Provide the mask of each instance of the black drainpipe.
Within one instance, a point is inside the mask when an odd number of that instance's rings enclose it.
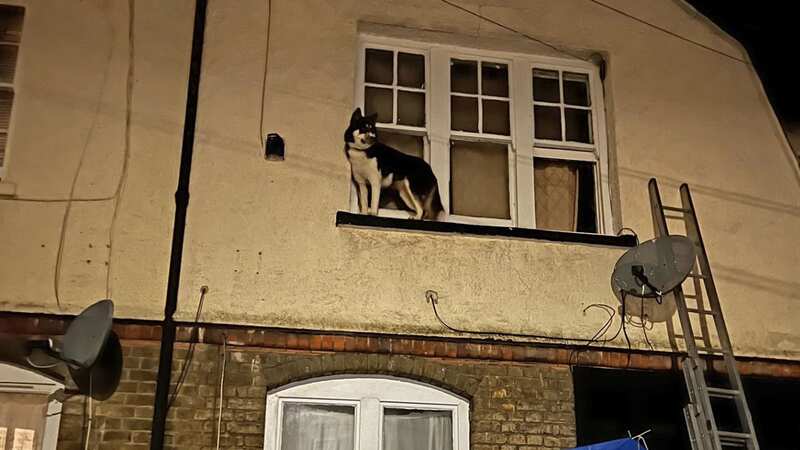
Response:
[[[175,194],[175,212],[166,298],[159,361],[150,446],[151,450],[159,450],[163,449],[170,391],[173,350],[176,332],[176,326],[173,318],[177,305],[189,194],[190,176],[196,125],[199,84],[200,80],[207,4],[207,0],[196,0],[185,115],[178,184]]]

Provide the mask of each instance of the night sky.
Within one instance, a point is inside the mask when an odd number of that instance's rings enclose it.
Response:
[[[795,130],[800,138],[800,90],[798,84],[800,77],[792,68],[793,60],[797,58],[800,33],[797,22],[795,1],[774,1],[764,2],[737,0],[688,0],[694,7],[743,44],[748,51],[751,59],[763,82],[768,95],[773,106],[787,131]],[[795,150],[800,154],[799,142],[795,142]]]

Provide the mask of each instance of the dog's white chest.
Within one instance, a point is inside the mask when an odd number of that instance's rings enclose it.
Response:
[[[377,162],[377,158],[368,158],[363,151],[348,149],[347,152],[353,177],[358,182],[364,182],[367,180],[375,179],[376,176],[379,176],[379,172]]]

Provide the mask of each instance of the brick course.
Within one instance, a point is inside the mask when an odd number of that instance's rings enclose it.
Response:
[[[574,399],[569,366],[537,363],[516,363],[449,358],[351,352],[293,351],[234,346],[228,346],[223,393],[223,407],[220,441],[222,448],[263,448],[265,400],[267,391],[291,382],[322,376],[340,374],[385,374],[413,379],[444,388],[471,400],[471,448],[475,450],[533,450],[571,447],[575,445]],[[159,345],[152,341],[123,341],[125,364],[119,390],[106,402],[94,402],[94,419],[90,439],[90,449],[148,449]],[[166,444],[169,448],[215,449],[221,358],[221,347],[216,345],[198,344],[189,374],[168,416]],[[59,450],[82,449],[84,399],[74,398],[65,403],[60,432]],[[178,378],[186,352],[186,344],[177,344],[173,369],[173,382]]]

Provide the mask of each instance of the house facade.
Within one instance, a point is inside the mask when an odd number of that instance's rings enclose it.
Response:
[[[166,445],[176,448],[395,448],[510,449],[571,448],[592,438],[595,428],[621,433],[639,422],[592,411],[591,383],[610,373],[635,391],[632,370],[680,379],[680,328],[668,301],[647,311],[654,322],[635,317],[621,334],[620,304],[608,282],[616,260],[630,247],[653,237],[647,181],[657,177],[666,204],[679,204],[678,185],[689,183],[742,375],[790,387],[800,376],[799,286],[795,264],[800,251],[800,170],[744,49],[682,1],[410,1],[212,0],[207,6],[188,211],[176,318],[180,323],[171,381],[183,380],[168,414]],[[8,425],[7,432],[32,429],[46,448],[99,448],[145,448],[149,443],[181,150],[195,7],[194,0],[64,1],[0,1],[0,288],[1,332],[17,336],[60,334],[71,317],[100,298],[112,298],[125,361],[122,383],[112,399],[91,405],[76,397],[64,403],[59,422]],[[431,164],[448,218],[440,222],[414,222],[387,196],[377,216],[360,214],[342,137],[355,108],[377,116],[378,138]],[[686,444],[679,410],[665,412],[648,443],[674,449]],[[279,162],[265,159],[265,136],[280,134],[286,154]],[[0,393],[30,406],[30,416],[46,415],[47,399],[29,399],[17,391]],[[19,373],[4,368],[4,381],[18,381]]]

